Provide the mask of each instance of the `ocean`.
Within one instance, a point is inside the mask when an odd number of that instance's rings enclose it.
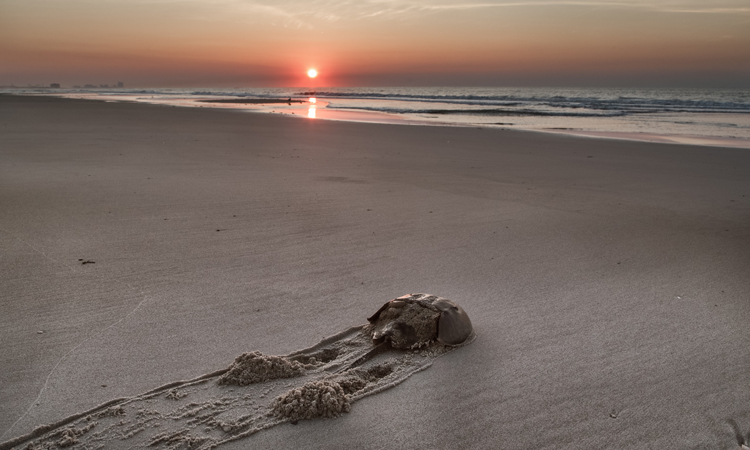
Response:
[[[344,120],[425,125],[494,127],[623,139],[701,144],[750,148],[750,90],[729,89],[599,88],[468,88],[447,87],[357,88],[303,87],[299,88],[256,88],[128,89],[106,88],[82,89],[15,89],[2,91],[31,94],[48,94],[80,98],[98,98],[109,101],[133,101],[189,107],[219,107],[288,115],[318,120]],[[294,103],[253,104],[231,103],[210,104],[212,99],[293,99]]]

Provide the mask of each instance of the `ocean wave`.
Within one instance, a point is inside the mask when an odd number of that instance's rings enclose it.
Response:
[[[358,110],[389,113],[396,114],[421,114],[444,115],[465,115],[488,116],[535,116],[558,117],[614,117],[626,115],[626,113],[619,111],[603,112],[599,113],[595,112],[578,112],[546,111],[530,109],[508,109],[496,108],[474,109],[414,109],[382,107],[348,106],[338,106],[329,104],[328,109],[339,109]]]
[[[531,109],[577,109],[590,110],[590,114],[597,114],[593,111],[617,111],[627,114],[665,112],[697,112],[716,113],[721,112],[750,113],[750,103],[745,102],[670,98],[651,98],[624,96],[609,99],[589,96],[583,97],[555,95],[535,95],[529,96],[507,95],[490,95],[412,94],[392,92],[352,92],[318,91],[316,92],[297,92],[296,95],[314,95],[319,98],[358,100],[379,100],[401,102],[441,103],[453,105],[498,107],[521,106]],[[412,109],[406,107],[403,112]],[[420,112],[425,110],[413,109]]]

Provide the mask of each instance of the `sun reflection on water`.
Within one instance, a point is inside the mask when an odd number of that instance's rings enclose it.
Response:
[[[310,104],[308,111],[308,118],[312,119],[316,118],[316,107],[315,102],[316,104],[316,98],[312,97],[308,99]]]

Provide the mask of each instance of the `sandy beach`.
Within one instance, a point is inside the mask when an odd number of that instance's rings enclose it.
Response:
[[[296,448],[736,449],[750,437],[750,154],[746,149],[634,142],[494,129],[335,122],[238,111],[36,97],[0,96],[0,443],[114,399],[132,397],[171,382],[192,379],[227,367],[243,352],[287,355],[362,323],[391,298],[419,291],[457,301],[471,317],[477,339],[442,356],[398,385],[362,399],[341,417],[281,424],[219,448]],[[104,448],[128,448],[127,441],[111,442]]]

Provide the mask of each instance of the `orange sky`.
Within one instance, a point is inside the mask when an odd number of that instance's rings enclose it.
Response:
[[[750,86],[750,0],[488,0],[484,1],[434,0],[361,0],[356,2],[319,0],[1,0],[0,5],[0,85],[112,83],[123,80],[128,87],[167,86],[307,86],[306,69],[314,66],[320,71],[316,86],[476,85],[661,86]]]

